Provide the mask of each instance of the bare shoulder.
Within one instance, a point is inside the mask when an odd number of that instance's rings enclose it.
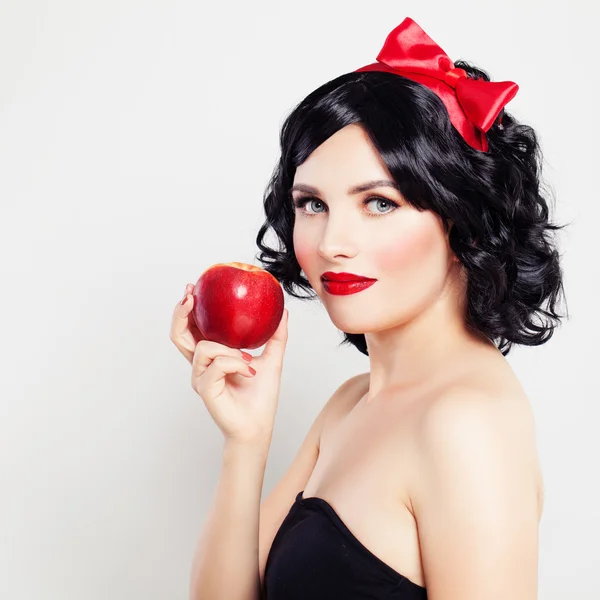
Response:
[[[415,437],[420,469],[445,468],[450,472],[464,459],[470,465],[479,462],[482,466],[486,457],[490,462],[485,468],[520,470],[524,482],[533,487],[540,517],[543,506],[543,483],[537,448],[535,419],[529,399],[515,378],[509,376],[500,381],[473,378],[456,382],[438,393],[420,414]],[[415,486],[415,496],[425,492]],[[414,479],[423,481],[423,477]]]
[[[515,385],[496,387],[482,382],[464,381],[458,381],[438,392],[422,413],[422,427],[429,428],[439,426],[440,422],[444,422],[448,425],[452,424],[461,428],[476,424],[478,420],[485,419],[494,424],[497,429],[511,430],[511,434],[533,434],[534,418],[529,400],[522,388]]]
[[[370,379],[370,373],[366,372],[351,377],[345,381],[336,389],[335,393],[331,396],[323,410],[323,422],[321,432],[324,432],[327,427],[335,426],[345,415],[347,415],[358,402],[362,396],[368,392]]]

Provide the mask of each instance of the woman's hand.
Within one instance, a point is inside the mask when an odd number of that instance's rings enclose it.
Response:
[[[270,443],[278,401],[284,354],[287,342],[287,322],[288,312],[286,308],[277,330],[267,342],[261,355],[254,357],[237,349],[204,339],[195,325],[192,314],[194,299],[191,293],[193,286],[189,284],[186,288],[186,303],[175,306],[171,328],[171,340],[192,365],[191,386],[202,398],[211,416],[228,440],[253,443]],[[251,368],[257,373],[252,375]],[[245,353],[248,363],[243,357]]]

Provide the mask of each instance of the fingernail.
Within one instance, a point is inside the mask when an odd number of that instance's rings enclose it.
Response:
[[[186,296],[182,299],[181,304],[182,305],[183,305],[187,302],[188,298],[188,297],[187,293]]]
[[[249,366],[248,368],[251,374],[254,375],[256,374],[256,370]]]
[[[241,352],[243,359],[249,362],[253,359],[252,355],[246,352],[242,351]]]

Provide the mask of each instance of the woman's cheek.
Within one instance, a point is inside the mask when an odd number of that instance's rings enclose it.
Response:
[[[403,232],[397,231],[386,243],[379,246],[376,251],[377,260],[382,271],[392,274],[399,271],[406,271],[411,272],[415,270],[419,272],[429,269],[436,263],[443,264],[445,252],[445,240],[443,232],[434,220],[430,218],[426,218],[418,222],[413,223],[411,227],[402,228]]]
[[[307,276],[311,272],[310,266],[311,258],[316,251],[304,237],[295,234],[293,238],[295,256],[301,268]]]

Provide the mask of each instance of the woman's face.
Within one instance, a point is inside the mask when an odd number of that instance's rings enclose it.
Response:
[[[359,125],[354,124],[343,128],[318,147],[296,171],[292,191],[295,208],[293,240],[296,257],[304,273],[323,303],[337,328],[347,333],[366,333],[400,325],[415,317],[437,299],[455,274],[456,261],[440,218],[431,211],[419,211],[408,204],[397,189],[381,185],[367,191],[351,193],[351,188],[376,180],[394,181],[366,133]],[[321,276],[325,271],[346,272],[377,279],[375,284],[360,292],[348,295],[332,295],[324,289]],[[299,199],[311,197],[304,207],[295,206]],[[316,189],[312,194],[296,188],[302,185]]]

